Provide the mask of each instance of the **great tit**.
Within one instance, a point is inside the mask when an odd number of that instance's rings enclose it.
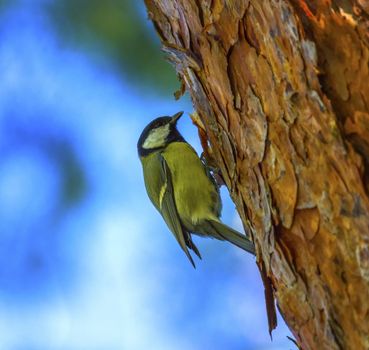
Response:
[[[195,151],[185,140],[179,132],[176,125],[183,112],[179,112],[171,116],[159,117],[148,124],[141,134],[137,144],[138,152],[142,165],[145,185],[149,198],[160,213],[182,249],[195,268],[195,264],[189,251],[190,248],[201,260],[201,255],[192,240],[191,234],[195,234],[228,241],[250,253],[255,254],[254,244],[245,236],[222,223],[219,218],[221,213],[221,200],[218,187],[210,172],[200,159]]]

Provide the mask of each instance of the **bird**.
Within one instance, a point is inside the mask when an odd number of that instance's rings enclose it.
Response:
[[[137,150],[142,165],[144,181],[148,196],[155,207],[161,215],[194,268],[195,264],[189,249],[201,259],[201,254],[192,239],[192,234],[227,241],[250,253],[255,255],[255,248],[253,242],[245,235],[238,232],[220,221],[222,205],[219,188],[209,170],[201,160],[192,146],[187,143],[177,128],[177,122],[184,112],[179,112],[171,116],[165,116],[159,117],[150,122],[143,130],[137,142]]]

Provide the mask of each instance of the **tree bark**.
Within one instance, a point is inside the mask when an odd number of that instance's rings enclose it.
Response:
[[[302,349],[369,349],[369,170],[369,2],[362,0],[145,0],[149,14],[161,38],[164,47],[191,96],[196,110],[205,128],[212,152],[245,226],[251,233],[256,246],[258,262],[271,281],[279,309]]]

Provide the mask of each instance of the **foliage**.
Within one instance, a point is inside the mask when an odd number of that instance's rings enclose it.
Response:
[[[142,17],[145,13],[136,1],[108,0],[104,1],[94,0],[65,0],[52,2],[45,5],[60,35],[69,43],[85,50],[96,59],[107,59],[113,61],[123,75],[127,74],[131,80],[142,83],[149,83],[161,92],[174,91],[178,84],[172,67],[164,61],[162,55],[158,49],[159,45],[157,38],[153,36],[153,30],[143,25]],[[148,20],[148,26],[152,26]],[[150,56],[150,64],[147,63]]]

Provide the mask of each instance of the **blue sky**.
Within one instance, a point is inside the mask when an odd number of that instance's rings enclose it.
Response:
[[[136,143],[142,129],[154,117],[179,111],[193,112],[188,96],[176,102],[171,95],[161,96],[151,87],[137,84],[117,73],[117,68],[107,60],[94,61],[86,53],[68,45],[57,35],[39,1],[16,1],[1,14],[0,29],[0,201],[0,349],[191,349],[294,349],[293,344],[285,338],[290,332],[281,322],[271,343],[267,330],[263,290],[254,259],[240,250],[225,243],[208,239],[194,238],[203,256],[194,270],[146,196],[139,162],[136,152]],[[223,220],[241,231],[241,225],[226,191],[222,189],[224,203]],[[180,128],[187,140],[199,150],[196,130],[187,117],[181,119]]]

